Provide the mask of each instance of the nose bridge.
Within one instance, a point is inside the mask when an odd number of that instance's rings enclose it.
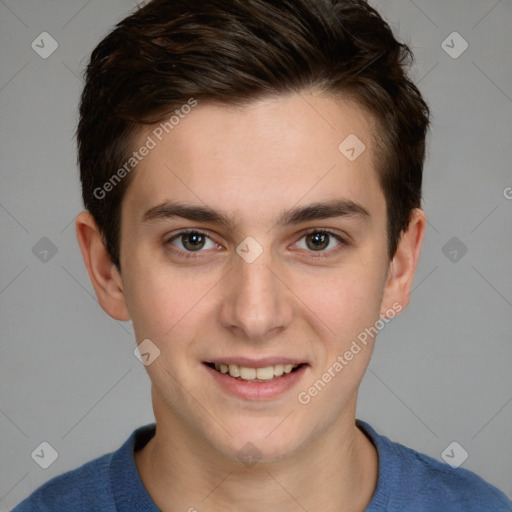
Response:
[[[255,259],[245,258],[241,251],[244,247],[242,243],[237,252],[242,255],[235,260],[234,267],[230,276],[230,284],[228,294],[223,304],[222,321],[225,327],[241,332],[246,339],[260,340],[282,330],[290,323],[292,315],[292,308],[282,282],[276,277],[271,249],[262,250]],[[254,251],[254,247],[249,247],[249,251]]]

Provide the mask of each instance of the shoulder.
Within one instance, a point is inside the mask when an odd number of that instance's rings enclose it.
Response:
[[[12,512],[51,512],[75,510],[102,510],[107,512],[116,510],[109,480],[109,468],[113,454],[108,454],[82,465],[76,469],[55,477],[40,487],[32,494],[15,508]],[[110,508],[110,503],[114,508]]]
[[[502,492],[476,474],[464,468],[454,468],[427,455],[418,452],[402,445],[398,445],[397,448],[404,462],[404,470],[411,474],[412,481],[416,483],[415,499],[427,505],[443,507],[445,510],[467,512],[487,511],[492,510],[496,512],[512,512],[512,504]]]
[[[18,505],[12,512],[81,512],[100,511],[104,512],[133,511],[138,510],[146,512],[158,510],[145,489],[138,473],[134,457],[134,451],[143,447],[155,433],[155,423],[136,429],[119,449],[89,462],[74,470],[63,474],[54,478],[39,488],[25,500]]]
[[[379,456],[379,477],[376,491],[370,505],[378,505],[383,508],[368,508],[368,512],[375,510],[412,510],[416,512],[425,511],[476,512],[493,510],[495,512],[512,512],[512,503],[503,493],[474,473],[463,468],[454,468],[432,457],[390,440],[386,437],[378,434],[366,423],[358,420],[358,425],[376,446]]]

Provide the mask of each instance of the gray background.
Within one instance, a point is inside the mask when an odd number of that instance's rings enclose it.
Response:
[[[462,466],[471,469],[512,496],[512,345],[512,163],[512,2],[508,0],[383,0],[371,2],[381,11],[397,34],[414,49],[417,61],[412,72],[433,111],[433,124],[425,175],[424,207],[430,222],[409,308],[383,330],[361,389],[358,416],[372,424],[381,433],[439,459],[444,449],[455,440],[470,454]],[[135,0],[0,0],[0,157],[1,161],[0,224],[1,237],[0,312],[1,339],[0,424],[1,431],[0,510],[8,510],[47,479],[119,446],[134,428],[153,421],[148,382],[144,368],[132,354],[135,345],[130,324],[112,321],[98,306],[76,243],[73,221],[81,206],[74,142],[81,74],[89,53],[114,23],[136,6]],[[45,440],[60,454],[54,464],[44,471],[31,459],[31,452]],[[30,45],[45,30],[58,42],[58,49],[45,60]],[[470,44],[463,54],[453,59],[441,44],[455,30]],[[463,42],[455,36],[445,43],[458,53]]]

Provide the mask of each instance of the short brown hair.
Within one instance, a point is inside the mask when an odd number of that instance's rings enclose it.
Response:
[[[120,239],[121,201],[134,173],[129,174],[109,189],[108,197],[98,197],[98,191],[129,158],[135,136],[142,125],[160,122],[175,108],[191,99],[229,104],[244,104],[263,96],[314,89],[353,98],[374,117],[378,127],[374,136],[378,177],[387,203],[388,257],[393,257],[402,232],[407,229],[412,210],[421,205],[421,189],[426,137],[430,112],[418,89],[408,77],[407,69],[414,58],[410,49],[396,40],[389,26],[365,0],[263,0],[153,0],[119,23],[92,52],[80,105],[80,118],[77,133],[79,161],[84,205],[93,215],[114,264],[120,269]]]

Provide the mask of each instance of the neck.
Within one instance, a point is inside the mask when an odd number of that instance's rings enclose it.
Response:
[[[251,466],[245,466],[238,461],[225,457],[205,440],[197,436],[171,415],[157,414],[158,407],[154,407],[157,424],[156,434],[144,448],[135,454],[136,464],[144,484],[158,508],[164,512],[215,510],[236,510],[242,512],[254,512],[264,510],[296,511],[302,508],[311,512],[332,512],[341,510],[343,504],[343,512],[363,512],[369,503],[377,484],[378,460],[376,449],[368,438],[355,425],[355,402],[343,417],[315,439],[289,456],[276,461],[260,461]]]

